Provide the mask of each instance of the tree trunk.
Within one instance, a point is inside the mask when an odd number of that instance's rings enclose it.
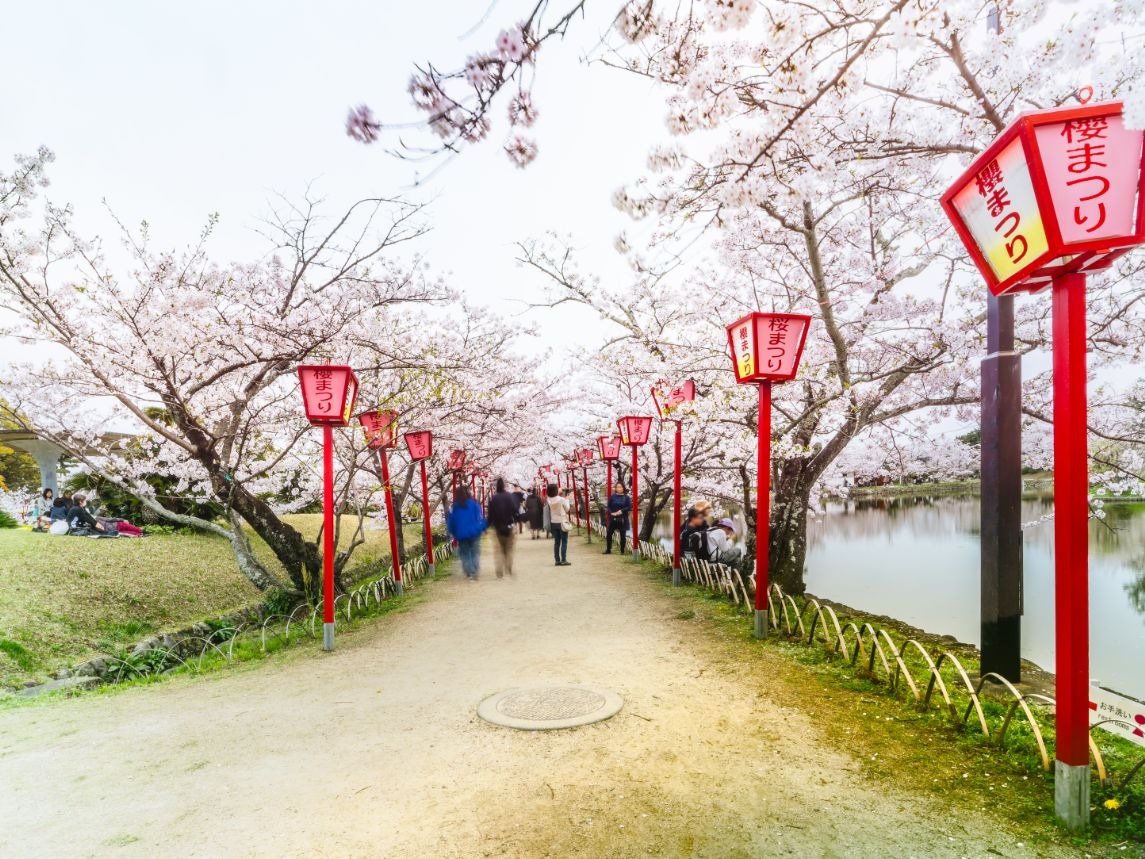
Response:
[[[641,542],[650,542],[659,516],[666,506],[671,497],[670,491],[661,493],[659,483],[652,483],[649,487],[649,503],[645,504],[641,514],[641,520],[639,538]]]
[[[806,458],[792,458],[779,463],[778,475],[772,484],[773,492],[770,508],[769,547],[769,582],[780,586],[785,592],[793,595],[802,594],[805,590],[804,578],[807,547],[807,517],[811,487],[814,482]],[[744,482],[745,510],[748,530],[743,570],[745,575],[752,571],[755,555],[755,506],[749,503],[755,496],[754,475],[741,467],[741,478]]]

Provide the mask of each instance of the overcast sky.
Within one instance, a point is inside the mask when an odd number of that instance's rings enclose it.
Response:
[[[192,241],[212,211],[222,216],[212,247],[217,258],[250,259],[267,247],[252,229],[274,191],[297,197],[311,180],[335,204],[362,196],[400,192],[431,202],[428,218],[434,230],[422,246],[436,268],[452,272],[451,283],[508,316],[540,295],[541,283],[513,263],[514,242],[552,230],[573,235],[586,263],[610,279],[624,279],[629,271],[611,248],[615,235],[632,224],[610,205],[611,192],[641,170],[649,144],[664,136],[661,98],[647,81],[580,60],[608,26],[608,19],[577,21],[566,43],[545,45],[534,91],[541,115],[534,129],[540,156],[526,171],[514,167],[499,149],[509,127],[500,116],[491,138],[446,165],[421,187],[413,184],[436,164],[406,164],[344,135],[346,108],[366,101],[385,122],[415,118],[405,89],[414,62],[431,59],[441,68],[459,67],[469,53],[490,49],[499,30],[522,17],[532,0],[501,0],[488,12],[485,0],[429,0],[403,4],[346,0],[324,3],[210,0],[192,3],[50,1],[7,5],[0,77],[5,83],[0,150],[7,171],[12,155],[45,144],[56,152],[50,197],[74,205],[85,233],[111,234],[102,198],[129,224],[148,219],[157,243],[171,246]],[[562,346],[594,339],[595,330],[573,324],[565,312],[530,314],[550,343]],[[0,347],[0,361],[19,354],[10,344]],[[589,4],[599,16],[615,4]]]

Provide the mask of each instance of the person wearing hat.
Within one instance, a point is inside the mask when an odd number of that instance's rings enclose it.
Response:
[[[728,518],[722,518],[717,522],[715,527],[710,529],[707,535],[712,561],[730,566],[738,566],[744,555],[743,547],[735,544],[736,532],[735,526],[732,520]]]

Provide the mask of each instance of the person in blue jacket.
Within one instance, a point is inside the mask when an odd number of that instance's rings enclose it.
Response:
[[[480,506],[471,496],[468,487],[462,486],[457,489],[454,502],[447,518],[447,529],[458,545],[458,553],[466,576],[469,581],[476,581],[479,573],[479,556],[480,538],[486,527],[486,522]]]

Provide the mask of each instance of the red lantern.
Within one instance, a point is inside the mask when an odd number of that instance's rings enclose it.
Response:
[[[578,451],[577,456],[580,465],[583,467],[591,464],[594,458],[594,453],[591,448],[586,448]]]
[[[679,385],[669,389],[664,382],[652,387],[651,394],[661,420],[673,420],[675,424],[673,468],[673,586],[681,585],[681,559],[682,503],[682,421],[678,417],[683,414],[680,407],[695,400],[695,385],[693,380],[688,380]]]
[[[665,382],[652,387],[651,394],[659,416],[662,420],[667,419],[673,419],[673,413],[686,403],[695,401],[695,384],[693,380],[688,380],[670,389]]]
[[[432,432],[427,430],[405,433],[404,438],[411,460],[416,462],[430,458],[432,455]]]
[[[299,365],[298,372],[306,417],[313,425],[347,426],[355,404],[358,387],[358,380],[351,367],[344,365]]]
[[[404,591],[397,537],[397,518],[395,514],[388,464],[388,449],[396,444],[398,425],[398,415],[395,411],[378,411],[361,413],[359,420],[365,431],[368,446],[376,452],[387,517],[391,558],[392,575],[396,594],[400,596]]]
[[[628,446],[642,446],[648,442],[653,418],[641,416],[625,416],[616,421],[620,431],[620,439],[622,444]]]
[[[1019,116],[943,196],[941,203],[994,295],[1052,287],[1054,472],[1055,494],[1054,548],[1055,570],[1055,812],[1072,829],[1088,824],[1090,787],[1089,744],[1088,446],[1086,380],[1086,276],[1145,240],[1145,132],[1125,129],[1120,102],[1034,112]]]
[[[1038,290],[1048,286],[1055,275],[1099,269],[1145,239],[1145,172],[1141,130],[1131,131],[1124,127],[1121,102],[1031,112],[1018,116],[943,195],[942,205],[993,294]]]
[[[598,439],[598,449],[601,460],[608,462],[618,460],[621,446],[621,438],[618,436],[600,436]]]
[[[395,446],[398,430],[398,413],[393,411],[385,411],[378,410],[362,413],[359,417],[359,421],[365,431],[368,447],[376,449],[385,449]]]
[[[754,383],[767,381],[784,382],[794,378],[802,354],[811,317],[803,314],[753,312],[730,325],[727,330],[737,383]]]
[[[403,434],[411,460],[420,463],[420,468],[422,488],[422,506],[425,542],[430,577],[435,574],[435,566],[431,528],[426,460],[432,456],[432,432],[427,430],[407,433]]]
[[[455,449],[450,454],[447,460],[447,469],[451,471],[460,471],[464,469],[466,457],[466,452],[462,449]]]
[[[300,365],[298,372],[306,417],[312,424],[323,427],[323,645],[325,650],[332,651],[334,647],[334,514],[333,426],[347,426],[355,403],[359,382],[349,365]]]
[[[753,312],[727,327],[733,366],[737,383],[758,383],[759,397],[757,439],[757,481],[754,634],[758,639],[768,635],[770,492],[771,396],[772,384],[790,381],[796,374],[804,346],[811,318],[802,314]]]

